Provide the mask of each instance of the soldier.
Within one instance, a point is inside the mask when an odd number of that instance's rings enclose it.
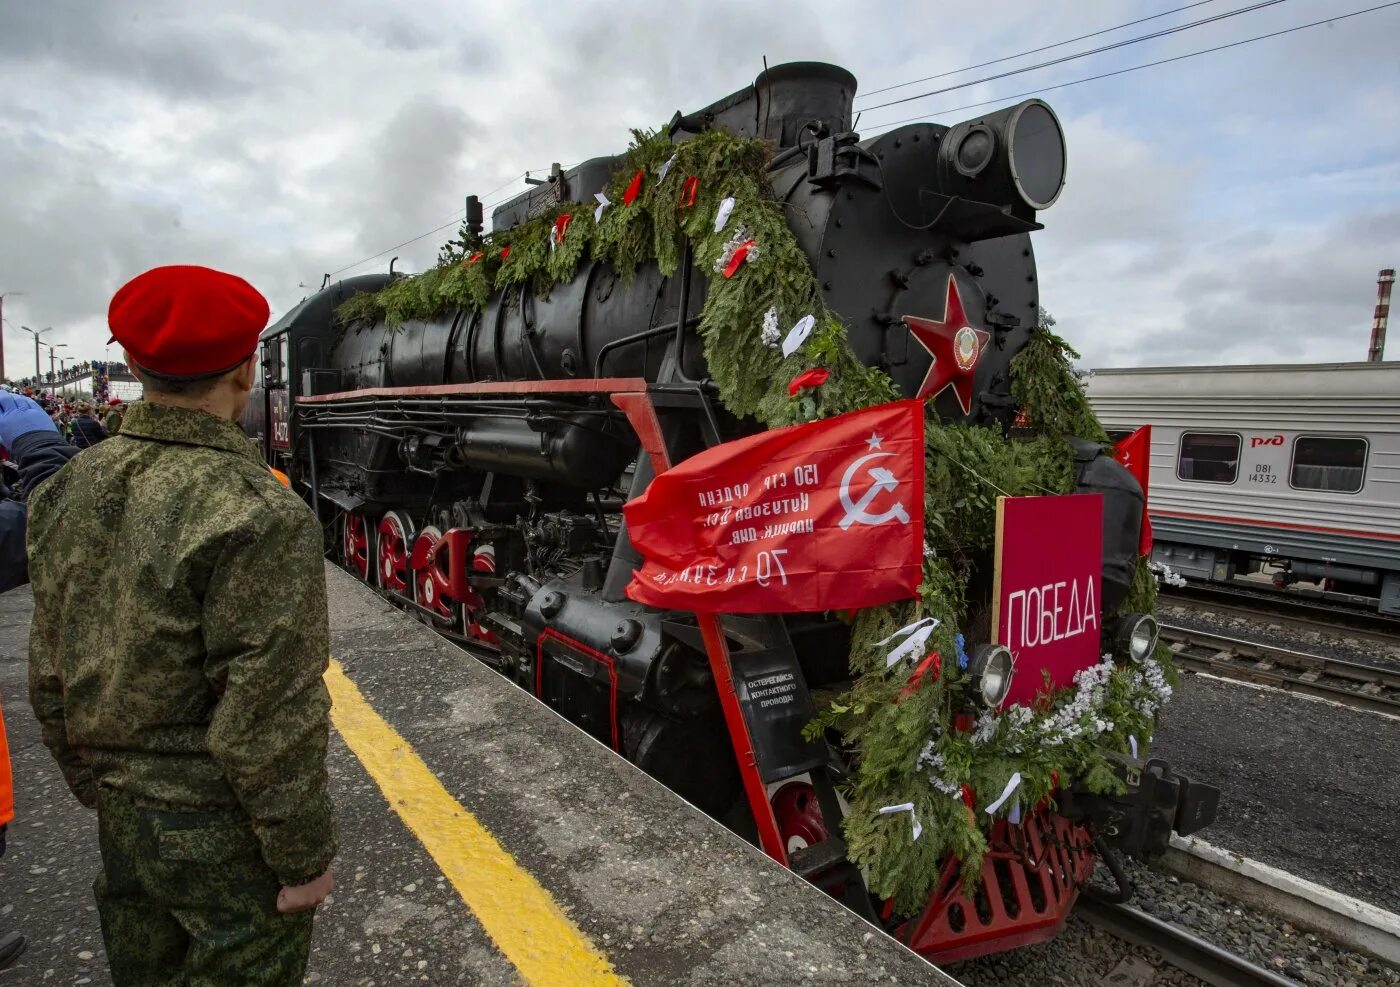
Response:
[[[271,476],[236,422],[253,387],[258,336],[270,312],[266,300],[242,279],[198,266],[154,268],[119,289],[109,307],[109,326],[145,389],[145,399],[130,406],[119,435],[79,455],[31,501],[29,549],[35,607],[30,648],[30,697],[47,742],[79,802],[97,810],[103,868],[94,887],[112,976],[116,985],[181,984],[300,985],[308,958],[314,908],[329,894],[336,841],[326,773],[329,697],[321,678],[329,659],[321,526],[303,501]]]
[[[109,400],[109,410],[106,415],[104,426],[109,436],[118,434],[123,417],[122,402],[117,397]]]

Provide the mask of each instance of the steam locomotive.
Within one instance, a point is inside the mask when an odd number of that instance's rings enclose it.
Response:
[[[348,278],[305,299],[262,335],[264,379],[243,422],[272,465],[289,474],[333,532],[331,551],[343,566],[682,795],[933,960],[957,959],[1050,937],[1058,930],[1095,860],[1091,819],[1128,851],[1163,847],[1191,792],[1159,762],[1126,766],[1127,794],[1112,800],[1079,800],[1079,819],[1058,815],[1042,830],[1026,826],[1012,881],[990,880],[976,896],[943,887],[919,917],[903,922],[879,915],[859,871],[845,860],[836,783],[843,768],[831,748],[801,735],[814,710],[810,692],[848,679],[849,627],[833,614],[702,617],[642,606],[623,592],[639,562],[620,509],[669,464],[760,427],[720,406],[696,331],[708,278],[688,256],[672,277],[646,265],[630,278],[586,258],[574,278],[540,297],[525,287],[496,292],[480,311],[464,308],[394,327],[337,318],[343,301],[390,284],[393,272]],[[831,64],[795,63],[766,70],[754,84],[668,124],[675,144],[713,127],[771,142],[768,176],[830,309],[844,320],[857,357],[886,371],[907,397],[917,395],[932,362],[901,317],[942,312],[950,276],[958,286],[970,324],[985,327],[993,339],[977,366],[970,409],[946,391],[929,404],[945,420],[1008,427],[1016,412],[1008,369],[1038,319],[1039,288],[1029,235],[1062,191],[1067,157],[1059,120],[1039,99],[949,126],[920,122],[863,141],[852,130],[853,75]],[[621,158],[596,158],[555,174],[494,210],[493,230],[505,231],[562,202],[590,202],[621,166]],[[1127,593],[1138,532],[1113,530],[1105,540],[1105,610]],[[774,717],[753,696],[775,676],[797,685],[796,703]],[[1107,476],[1122,468],[1092,449],[1082,475]],[[472,233],[484,228],[480,203],[470,198],[465,222]],[[1099,482],[1111,499],[1137,486]]]

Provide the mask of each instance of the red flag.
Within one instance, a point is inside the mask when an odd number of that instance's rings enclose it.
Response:
[[[923,548],[924,404],[910,399],[815,422],[768,431],[708,449],[659,475],[645,492],[624,507],[631,542],[645,559],[627,588],[628,597],[645,604],[701,612],[751,613],[816,611],[874,606],[915,596],[921,579]]]
[[[567,229],[573,218],[572,214],[565,213],[558,216],[555,220],[552,233],[554,242],[559,245],[563,242]]]
[[[1151,435],[1151,424],[1143,426],[1117,443],[1114,452],[1115,458],[1131,472],[1138,481],[1142,489],[1144,500],[1139,549],[1139,555],[1150,558],[1153,544],[1153,533],[1147,508],[1150,465]]]

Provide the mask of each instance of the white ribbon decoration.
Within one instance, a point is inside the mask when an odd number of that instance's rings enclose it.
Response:
[[[1138,743],[1134,735],[1130,735],[1129,739],[1131,755],[1134,759],[1138,759]]]
[[[1008,814],[1008,822],[1012,825],[1019,825],[1021,822],[1021,806],[1019,802],[1015,802],[1012,806]]]
[[[939,625],[939,620],[929,615],[896,631],[886,638],[875,643],[879,645],[885,645],[901,637],[906,638],[887,655],[887,670],[903,658],[919,652],[929,637]]]
[[[714,226],[714,232],[719,233],[727,223],[735,206],[735,201],[733,196],[727,196],[720,204],[717,211]]]
[[[658,180],[658,184],[664,181],[669,171],[676,159],[676,155],[674,154],[667,159],[659,169]]]
[[[1011,777],[1004,789],[999,798],[985,808],[986,813],[990,815],[994,814],[1010,797],[1019,786],[1022,780],[1021,774],[1017,771]]]
[[[809,313],[801,319],[792,327],[783,341],[782,352],[785,358],[794,354],[810,335],[815,325],[815,317]]]
[[[878,809],[878,814],[890,814],[908,811],[911,817],[912,825],[912,837],[911,842],[917,841],[922,834],[922,827],[918,820],[914,810],[914,804],[911,802],[887,806]]]
[[[612,204],[603,192],[596,192],[595,197],[599,204],[595,210],[594,215],[595,223],[599,222],[601,215],[605,208]]]

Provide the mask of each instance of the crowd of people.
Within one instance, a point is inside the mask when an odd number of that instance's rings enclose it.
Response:
[[[27,389],[32,392],[46,387],[76,382],[91,375],[95,380],[107,380],[114,374],[129,376],[131,371],[125,363],[113,361],[84,361],[59,371],[51,371],[17,380],[13,385],[15,389],[23,391]]]
[[[71,398],[41,390],[37,391],[31,386],[22,384],[14,389],[0,386],[0,390],[15,393],[31,399],[49,416],[59,434],[79,449],[90,447],[118,432],[126,409],[126,403],[116,397],[104,402]],[[4,445],[0,443],[0,462],[9,458]]]

